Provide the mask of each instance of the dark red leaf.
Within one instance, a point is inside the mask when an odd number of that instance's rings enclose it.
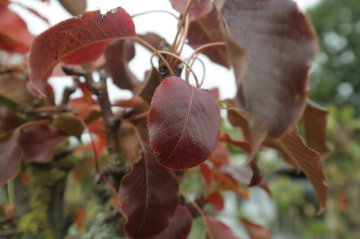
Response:
[[[251,238],[252,239],[270,239],[272,238],[270,233],[263,227],[260,225],[256,224],[245,218],[241,218],[240,220],[246,229],[249,234],[249,235]]]
[[[213,9],[213,7],[212,0],[194,0],[189,13],[189,20],[192,21],[205,15]],[[186,7],[189,1],[187,0],[170,0],[172,7],[177,11],[182,14],[184,14],[186,9]]]
[[[156,236],[155,239],[187,239],[191,229],[192,225],[192,216],[188,209],[182,205],[178,205],[177,207],[174,215],[170,222],[169,226],[162,232],[161,231],[160,235]]]
[[[214,7],[211,12],[204,16],[190,23],[187,37],[189,42],[189,45],[195,49],[205,44],[217,42],[224,42],[227,36],[224,32],[222,17],[218,10]],[[231,65],[227,50],[225,45],[223,46],[218,46],[212,47],[205,49],[202,53],[209,57],[211,60],[228,68],[230,68]]]
[[[291,163],[297,170],[302,170],[313,186],[321,206],[320,211],[324,209],[326,206],[328,192],[328,188],[326,184],[326,181],[322,165],[322,159],[320,155],[315,151],[306,146],[301,137],[296,130],[292,130],[292,131],[286,134],[281,138],[270,143],[272,147],[276,148],[282,153],[285,158],[287,162]]]
[[[223,210],[224,208],[224,199],[222,195],[218,192],[213,192],[207,197],[207,201],[214,206],[216,210]]]
[[[205,238],[208,239],[239,239],[233,232],[230,227],[229,227],[222,222],[216,219],[210,217],[206,217],[206,222],[208,227],[207,230]]]
[[[87,0],[75,0],[77,1],[71,0],[59,0],[59,1],[64,8],[71,14],[74,16],[76,16],[82,14],[86,9],[87,4]]]
[[[132,171],[122,179],[120,187],[119,196],[124,214],[127,221],[125,225],[126,232],[133,238],[151,237],[158,234],[168,226],[176,208],[178,203],[179,194],[178,193],[178,183],[173,173],[169,170],[159,165],[148,152],[141,160],[134,165]]]
[[[0,14],[1,18],[0,25],[0,48],[11,53],[16,52],[22,53],[26,53],[29,49],[30,45],[34,38],[29,32],[25,23],[18,15],[7,8],[0,8]]]
[[[298,10],[296,3],[291,0],[227,0],[223,8],[223,14],[229,26],[230,32],[234,39],[246,47],[248,51],[248,65],[242,82],[238,82],[241,86],[238,91],[238,98],[250,114],[250,126],[254,125],[252,120],[265,122],[266,128],[262,127],[263,133],[267,128],[269,137],[279,136],[288,129],[294,126],[300,117],[306,100],[309,63],[315,56],[317,46],[315,34],[310,23],[303,13]],[[252,139],[257,142],[261,140]]]
[[[152,99],[153,96],[156,89],[160,84],[161,83],[161,79],[160,75],[156,69],[154,68],[152,68],[152,69],[146,72],[145,75],[145,80],[141,87],[137,93],[137,95],[138,95],[146,101],[146,102],[151,103]]]
[[[140,84],[140,82],[136,77],[131,71],[128,66],[128,62],[132,59],[135,53],[135,49],[134,44],[130,41],[123,40],[119,40],[115,42],[108,45],[105,52],[105,57],[108,68],[113,80],[114,84],[118,86],[119,88],[133,90],[136,86]]]
[[[25,126],[21,126],[20,132],[19,143],[22,153],[22,159],[33,162],[41,163],[45,163],[50,162],[53,158],[55,153],[55,149],[58,144],[66,138],[66,136],[54,127],[45,122],[33,122],[35,123],[30,123]]]
[[[149,32],[143,35],[139,35],[139,37],[140,37],[148,43],[153,47],[156,49],[160,49],[160,45],[164,40],[164,38],[157,34],[152,32]]]
[[[213,173],[211,169],[206,163],[203,163],[199,165],[200,171],[204,179],[205,183],[206,189],[210,189],[208,188],[210,187],[213,180]]]
[[[15,130],[7,139],[1,141],[0,144],[0,187],[4,185],[9,179],[15,175],[19,167],[20,161],[21,163],[21,151],[18,145],[19,134],[19,130]]]
[[[49,29],[36,38],[32,46],[30,56],[30,70],[31,68],[30,81],[28,84],[28,90],[35,95],[40,96],[44,96],[43,92],[44,82],[50,74],[55,65],[60,61],[70,64],[82,64],[89,63],[95,60],[101,55],[108,43],[112,40],[120,38],[124,38],[135,35],[135,28],[131,17],[121,8],[116,8],[103,15],[98,11],[85,12],[80,18],[73,18],[62,22]]]
[[[308,100],[303,116],[303,120],[305,133],[305,137],[307,145],[311,148],[323,155],[327,154],[330,151],[326,145],[326,128],[327,122],[328,110],[324,108],[309,100]]]
[[[223,166],[228,165],[230,164],[229,157],[230,157],[230,153],[225,143],[222,142],[218,142],[212,154],[210,155],[209,160],[213,163],[215,167],[219,167]]]
[[[153,98],[152,103],[148,117],[148,123],[150,144],[156,155],[157,160],[164,166],[175,169],[183,169],[193,167],[206,160],[210,155],[214,149],[218,140],[220,129],[220,114],[219,109],[215,101],[209,93],[201,91],[193,87],[186,82],[177,77],[171,77],[164,80],[156,90]]]

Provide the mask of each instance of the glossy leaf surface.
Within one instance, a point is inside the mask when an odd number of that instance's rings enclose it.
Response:
[[[153,98],[152,103],[148,117],[148,123],[150,144],[156,155],[157,160],[164,166],[175,169],[182,169],[194,167],[207,159],[215,148],[218,138],[220,130],[220,114],[218,106],[210,94],[199,90],[193,87],[186,82],[177,77],[171,77],[164,80],[156,90]]]
[[[309,63],[314,57],[317,49],[316,38],[309,21],[298,9],[295,2],[288,0],[227,0],[224,5],[222,12],[229,26],[230,32],[234,39],[247,49],[248,60],[247,67],[243,79],[239,82],[238,99],[250,114],[250,125],[254,125],[252,121],[263,121],[266,125],[269,137],[279,136],[296,124],[301,115],[306,100]]]
[[[210,217],[206,217],[206,221],[208,226],[207,231],[205,238],[208,239],[225,239],[223,238],[230,239],[239,239],[239,237],[237,237],[231,229],[231,228],[222,222],[214,218]]]
[[[179,204],[177,207],[174,215],[170,222],[169,226],[162,232],[161,231],[160,235],[156,236],[155,239],[187,239],[191,229],[192,225],[192,216],[188,209],[185,207]]]
[[[125,228],[129,236],[136,238],[151,237],[157,235],[168,226],[177,206],[179,196],[178,191],[178,184],[174,175],[170,170],[163,167],[157,163],[151,155],[146,154],[146,156],[139,161],[133,166],[132,171],[123,178],[120,185],[119,197],[122,205],[122,209],[127,220]]]
[[[135,35],[135,28],[131,17],[121,8],[116,8],[103,15],[98,11],[85,12],[80,18],[73,18],[62,22],[49,29],[36,38],[31,48],[30,61],[30,67],[31,71],[30,80],[28,84],[28,90],[35,95],[39,96],[43,96],[44,82],[51,73],[54,66],[60,61],[70,64],[82,64],[89,63],[97,59],[102,53],[109,42],[114,39],[127,37]]]
[[[285,158],[287,162],[291,163],[296,169],[303,171],[307,178],[309,179],[313,186],[321,206],[320,210],[322,210],[326,207],[328,188],[325,181],[326,181],[322,165],[322,158],[318,153],[306,146],[301,137],[298,133],[297,130],[293,130],[285,135],[280,139],[273,142],[273,146],[281,152]]]

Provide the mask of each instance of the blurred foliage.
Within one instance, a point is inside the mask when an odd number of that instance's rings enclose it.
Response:
[[[356,0],[323,0],[316,6],[307,12],[313,21],[314,26],[319,38],[320,52],[312,77],[311,98],[319,103],[326,104],[333,103],[338,106],[351,105],[355,107],[357,116],[360,116],[360,82],[359,78],[360,54],[360,1]]]
[[[328,107],[330,113],[327,128],[327,143],[331,151],[324,162],[325,171],[327,176],[330,192],[328,206],[324,213],[317,215],[317,205],[312,194],[313,190],[308,183],[299,177],[274,177],[271,183],[271,187],[278,212],[278,222],[273,229],[274,235],[278,235],[282,238],[335,239],[339,238],[346,239],[356,238],[360,233],[360,221],[357,214],[360,210],[360,176],[359,172],[360,164],[360,76],[360,59],[356,56],[360,56],[360,0],[324,0],[307,12],[312,20],[319,38],[320,53],[314,68],[311,81],[311,99]]]

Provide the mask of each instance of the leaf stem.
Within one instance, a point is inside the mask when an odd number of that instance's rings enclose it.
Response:
[[[128,38],[142,45],[146,48],[153,52],[156,55],[160,58],[170,73],[171,75],[175,75],[175,74],[172,68],[168,62],[161,53],[150,44],[146,41],[137,36],[133,37]]]
[[[146,11],[138,13],[131,15],[132,18],[134,18],[145,15],[149,14],[158,13],[164,13],[169,15],[173,17],[178,21],[179,21],[178,15],[177,17],[174,13],[173,13],[169,11],[163,10],[153,10],[149,11]]]

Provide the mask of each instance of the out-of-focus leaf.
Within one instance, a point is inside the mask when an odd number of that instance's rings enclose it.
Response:
[[[326,207],[328,191],[328,189],[322,165],[322,159],[320,155],[315,151],[306,146],[301,137],[296,130],[292,130],[279,139],[275,140],[269,144],[270,146],[276,148],[282,153],[285,158],[287,162],[291,163],[296,169],[303,171],[306,176],[310,181],[314,188],[321,207],[320,210],[321,211]]]
[[[251,238],[252,239],[270,239],[272,238],[270,233],[263,227],[257,224],[256,224],[245,218],[241,218],[240,220],[246,229],[249,234],[249,235]]]
[[[211,169],[206,163],[203,163],[199,165],[200,171],[204,179],[205,183],[206,189],[209,189],[213,180],[213,173]]]
[[[74,18],[63,21],[49,29],[36,38],[32,46],[30,56],[30,66],[31,72],[30,77],[30,81],[27,86],[28,90],[33,94],[39,96],[44,96],[43,92],[44,82],[51,73],[55,65],[60,61],[70,64],[82,64],[89,63],[97,59],[102,53],[109,42],[115,39],[125,38],[131,36],[135,36],[135,28],[131,17],[121,8],[116,8],[103,15],[98,11],[85,12],[80,18]]]
[[[305,136],[306,144],[311,148],[323,155],[328,154],[329,150],[326,145],[326,128],[327,122],[328,110],[324,108],[309,100],[308,101],[302,119],[304,124]]]
[[[21,126],[19,140],[19,145],[21,149],[22,153],[23,160],[40,163],[45,163],[50,162],[53,158],[55,153],[55,149],[58,144],[66,138],[66,136],[53,126],[45,122],[44,123],[38,122],[33,122],[35,123],[30,123],[25,126]]]
[[[248,117],[247,113],[243,110],[238,108],[236,108],[235,102],[231,100],[226,100],[226,105],[227,103],[228,107],[232,108],[227,111],[227,118],[229,122],[233,127],[237,127],[241,128],[242,132],[243,132],[244,138],[246,141],[250,142],[251,138],[250,125],[249,127]]]
[[[298,9],[296,3],[291,0],[226,0],[222,12],[229,26],[231,36],[247,49],[248,61],[247,68],[243,80],[239,82],[238,99],[250,114],[250,125],[253,130],[253,125],[262,125],[260,121],[264,121],[266,127],[260,128],[272,138],[281,135],[296,124],[302,113],[307,95],[307,85],[309,62],[314,58],[317,48],[316,38],[310,22]],[[261,133],[257,132],[256,136],[262,136],[258,139],[253,138],[254,143],[263,138]]]
[[[135,49],[134,45],[132,42],[124,40],[119,40],[115,42],[108,45],[105,51],[105,56],[106,62],[113,80],[114,84],[118,86],[119,88],[133,90],[136,86],[140,84],[140,82],[136,77],[131,71],[128,66],[128,61],[130,61],[134,55]]]
[[[19,167],[19,165],[21,161],[21,151],[18,145],[19,134],[19,130],[15,130],[9,137],[4,140],[0,141],[0,187],[4,185],[9,179],[15,175]]]
[[[26,23],[15,13],[8,9],[9,8],[3,7],[5,8],[0,8],[0,14],[1,18],[0,25],[0,48],[11,53],[19,52],[20,53],[25,53],[28,51],[32,41],[34,38],[30,33],[27,28]]]
[[[208,227],[207,230],[205,238],[208,239],[225,239],[223,238],[230,239],[239,239],[239,237],[237,237],[231,229],[231,228],[226,225],[222,222],[218,220],[211,217],[206,217],[206,222]]]
[[[145,80],[141,87],[137,93],[137,95],[138,95],[146,101],[146,102],[151,103],[152,99],[153,96],[156,89],[160,84],[161,83],[161,79],[160,75],[156,69],[154,68],[147,72],[146,73]]]
[[[231,164],[230,163],[229,159],[230,155],[229,151],[225,143],[221,142],[218,142],[212,154],[210,155],[209,160],[213,163],[215,167],[219,167],[227,165]]]
[[[224,33],[223,26],[222,17],[218,10],[214,7],[211,12],[204,16],[190,23],[187,37],[189,42],[189,45],[195,49],[205,44],[217,42],[223,42],[226,40],[226,36]],[[209,57],[211,60],[228,68],[230,68],[231,65],[227,50],[225,45],[223,46],[216,46],[205,49],[202,53]]]
[[[162,232],[161,231],[160,235],[156,236],[155,239],[187,239],[191,229],[192,225],[192,216],[188,209],[182,205],[178,205],[177,207],[174,215],[170,222],[169,226]]]
[[[213,5],[212,0],[194,0],[189,13],[189,20],[192,21],[205,15],[210,12],[213,8]],[[188,0],[170,0],[172,7],[177,11],[182,14],[184,14],[188,3]]]
[[[177,77],[169,77],[162,82],[155,92],[148,117],[148,124],[150,144],[156,155],[156,159],[164,166],[175,169],[183,169],[193,167],[204,161],[210,156],[216,145],[220,131],[220,114],[219,109],[215,101],[209,93],[201,91],[193,87],[186,82]]]
[[[161,42],[164,41],[164,38],[157,34],[152,32],[149,32],[143,35],[140,35],[138,36],[147,42],[153,47],[156,49],[160,49]]]
[[[72,135],[78,138],[79,142],[81,140],[81,136],[83,132],[84,128],[84,127],[80,120],[70,113],[63,113],[55,116],[53,121],[53,125],[59,130],[64,133],[68,135]]]
[[[152,156],[147,152],[142,159],[133,166],[132,171],[123,178],[120,186],[119,197],[121,202],[124,215],[127,220],[125,227],[126,231],[130,237],[136,238],[151,237],[157,235],[168,226],[177,206],[179,197],[178,190],[178,184],[174,175],[170,170],[165,168],[158,164]]]
[[[222,195],[218,192],[214,191],[216,192],[213,192],[207,197],[207,201],[212,205],[214,206],[216,210],[223,210],[224,208],[224,199]]]
[[[87,0],[59,0],[59,1],[64,8],[71,14],[74,16],[76,16],[82,14],[86,9],[87,4]]]

